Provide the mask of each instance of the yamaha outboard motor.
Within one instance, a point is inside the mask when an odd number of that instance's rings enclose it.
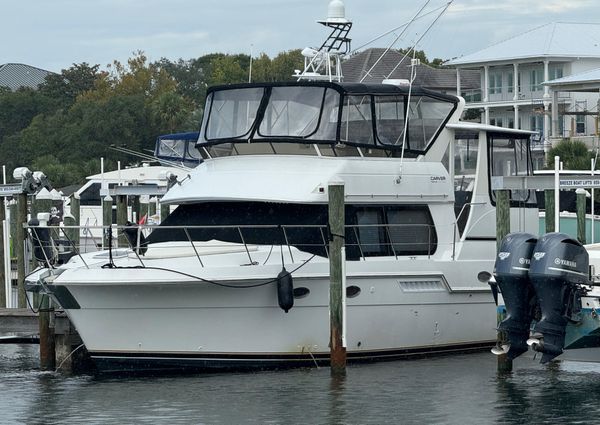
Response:
[[[588,266],[589,262],[589,256],[583,245],[568,235],[561,233],[548,233],[539,240],[534,251],[529,272],[530,278],[540,304],[541,314],[541,320],[535,324],[534,330],[536,334],[541,334],[542,338],[533,337],[529,342],[534,350],[544,353],[540,363],[546,363],[562,353],[564,347],[566,327],[571,317],[576,310],[581,308],[581,294],[584,290],[581,285],[589,284]]]
[[[537,242],[537,237],[528,233],[510,233],[502,240],[495,264],[495,278],[503,297],[507,314],[505,319],[499,324],[498,330],[506,332],[510,344],[508,351],[504,351],[509,359],[514,359],[528,350],[527,341],[529,337],[532,318],[536,302],[535,294],[528,275],[532,254]],[[494,351],[495,355],[503,353]]]

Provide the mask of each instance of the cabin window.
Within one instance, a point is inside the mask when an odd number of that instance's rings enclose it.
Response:
[[[388,227],[388,235],[394,255],[410,255],[414,253],[430,254],[432,245],[435,240],[435,234],[433,224],[428,210],[423,208],[400,208],[388,207],[386,210],[386,219]]]
[[[490,176],[523,176],[532,174],[533,166],[529,149],[529,140],[512,138],[505,136],[500,136],[488,135],[489,158]],[[521,203],[535,202],[535,191],[527,190],[511,190],[510,199],[514,202]],[[492,202],[495,203],[495,191],[492,191],[491,196]]]
[[[241,137],[249,133],[256,118],[258,109],[263,95],[264,88],[248,88],[216,91],[212,93],[208,115],[206,129],[206,138],[209,140]]]
[[[375,256],[386,255],[387,251],[385,233],[385,225],[383,213],[383,208],[366,208],[358,210],[356,214],[357,229],[359,242],[362,253],[366,256]]]
[[[411,96],[407,119],[408,119],[408,132],[407,136],[408,144],[407,148],[412,150],[425,151],[429,143],[437,133],[448,117],[454,108],[454,104],[423,96]]]
[[[344,101],[340,126],[340,140],[360,144],[374,144],[373,134],[371,100],[370,96],[364,96],[345,96]]]
[[[258,132],[260,136],[301,137],[305,138],[315,133],[319,124],[324,97],[326,89],[321,87],[273,87],[271,93],[260,127]]]
[[[378,141],[384,145],[401,146],[403,142],[403,137],[405,126],[405,104],[406,98],[403,96],[377,96],[375,99],[375,108],[376,126]]]
[[[356,207],[356,234],[361,253],[365,256],[419,255],[427,255],[435,252],[437,244],[437,237],[430,212],[426,206],[398,206],[372,207]]]

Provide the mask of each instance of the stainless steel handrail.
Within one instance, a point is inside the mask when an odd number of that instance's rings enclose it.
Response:
[[[430,258],[438,242],[433,233],[433,225],[429,224],[350,224],[345,226],[346,234],[352,238],[346,241],[346,246],[356,248],[359,253],[358,259],[364,260],[373,256],[386,256],[390,254],[397,259],[401,256],[412,256],[424,254]],[[293,247],[299,249],[303,247],[322,247],[326,256],[328,256],[328,225],[264,225],[260,225],[206,225],[172,226],[142,225],[136,226],[137,239],[135,244],[128,241],[131,248],[142,263],[142,259],[138,254],[143,247],[141,242],[143,234],[147,234],[157,229],[180,230],[185,234],[186,242],[190,244],[201,266],[205,266],[200,253],[190,231],[195,229],[226,230],[232,230],[237,231],[240,240],[251,264],[258,264],[253,258],[249,245],[255,245],[245,239],[243,230],[252,229],[256,230],[267,229],[280,230],[283,237],[282,241],[287,247],[292,263],[294,259]],[[399,240],[398,236],[394,233],[394,229],[422,229],[427,231],[427,241],[423,238],[407,241]],[[320,242],[308,241],[299,241],[295,243],[289,231],[298,229],[313,230],[318,230]],[[97,228],[106,230],[113,229],[121,231],[132,226],[121,225],[113,226],[50,226],[31,226],[31,228],[46,228],[59,230],[64,233],[66,229]],[[366,241],[363,233],[361,241],[361,229],[383,229],[383,234],[379,231],[375,243]],[[73,241],[69,241],[74,253],[82,257]],[[406,247],[416,247],[420,248],[414,252],[407,252]],[[453,225],[456,232],[456,222]],[[118,243],[116,236],[113,240]]]

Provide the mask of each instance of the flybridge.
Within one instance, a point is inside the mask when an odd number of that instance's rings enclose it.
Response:
[[[416,87],[411,88],[385,84],[335,83],[328,82],[297,82],[270,84],[249,84],[214,87],[209,89],[199,139],[197,146],[205,158],[211,157],[248,154],[311,154],[312,146],[317,146],[320,156],[400,156],[403,149],[406,157],[415,157],[425,153],[434,142],[442,129],[459,105],[459,98]]]

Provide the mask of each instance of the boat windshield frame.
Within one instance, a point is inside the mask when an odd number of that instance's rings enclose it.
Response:
[[[261,143],[271,145],[281,143],[324,146],[328,144],[331,149],[346,147],[382,151],[388,156],[399,156],[402,148],[404,125],[407,115],[421,114],[421,141],[417,137],[411,138],[411,130],[407,130],[406,145],[404,152],[405,157],[415,157],[425,154],[433,144],[456,110],[459,104],[459,98],[419,87],[398,86],[389,84],[339,83],[315,81],[299,82],[231,84],[212,87],[208,90],[199,138],[195,148],[201,151],[217,145]],[[312,107],[314,117],[295,135],[290,135],[264,132],[267,109],[275,109],[272,100],[276,92],[287,92],[294,95],[294,88],[299,88],[298,94],[311,91],[315,95],[301,98],[302,106]],[[224,109],[227,96],[213,101],[217,95],[230,94],[235,104],[234,89],[243,96],[242,90],[247,90],[246,104],[241,113],[246,115],[246,122],[239,125],[237,116],[229,127],[231,134],[219,135],[209,134],[217,128],[219,116],[214,111],[217,100]],[[384,143],[378,131],[379,109],[387,104],[388,108],[395,99],[404,99],[395,103],[403,110],[389,121],[395,120],[395,130],[401,131],[395,141]],[[348,122],[358,123],[350,117],[350,99],[360,98],[369,100],[361,105],[363,112],[354,104],[357,114],[363,118],[362,137],[370,137],[368,142],[351,140],[356,132],[348,130]],[[425,117],[420,108],[422,99],[425,110],[430,100],[432,109],[441,116]],[[307,118],[296,112],[295,121],[289,118],[286,122],[288,129],[291,122],[297,129]],[[324,115],[329,113],[328,130],[324,130]],[[235,108],[230,114],[241,114]],[[428,128],[425,124],[426,119],[430,121]],[[420,103],[413,104],[418,98]]]

